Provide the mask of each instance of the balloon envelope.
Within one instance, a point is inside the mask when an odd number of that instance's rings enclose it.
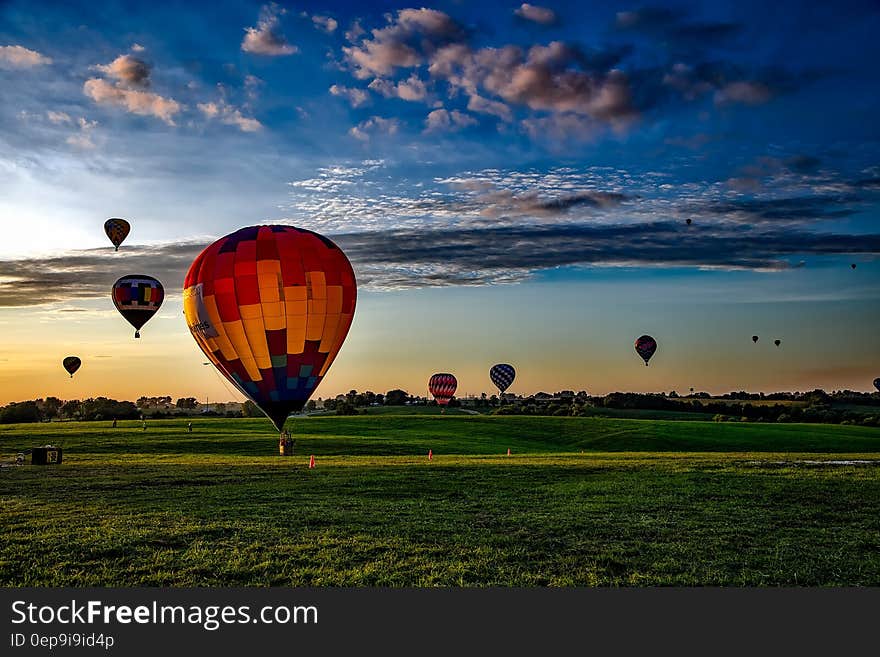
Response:
[[[338,353],[351,325],[356,303],[356,281],[350,262],[336,244],[319,234],[290,226],[245,227],[218,240],[204,250],[192,263],[184,283],[184,313],[192,335],[206,356],[231,383],[262,410],[280,432],[289,413],[301,410],[314,392]]]
[[[130,231],[130,225],[126,220],[119,218],[110,218],[105,222],[104,227],[105,232],[117,251],[119,247],[128,235]]]
[[[438,405],[442,406],[446,406],[453,397],[457,387],[457,381],[454,375],[447,373],[436,373],[430,377],[428,387],[430,392],[434,397]]]
[[[773,341],[775,342],[774,343],[777,347],[780,346],[781,342],[781,340],[777,339]]]
[[[490,368],[489,374],[492,381],[502,394],[506,391],[515,379],[515,370],[512,365],[506,364],[496,364]]]
[[[753,335],[752,338],[753,343],[755,343],[759,340],[759,336],[755,335]]]
[[[75,372],[80,368],[82,363],[80,358],[75,356],[68,356],[63,359],[62,364],[65,370],[69,373],[72,379]]]
[[[161,283],[155,278],[144,275],[127,275],[117,280],[113,287],[112,295],[114,304],[122,316],[136,329],[135,338],[141,337],[139,331],[143,326],[160,308],[164,299],[164,289]]]
[[[873,382],[874,385],[877,390],[880,391],[880,378],[875,378]]]
[[[640,357],[642,357],[647,367],[648,362],[655,352],[657,348],[657,344],[654,338],[648,335],[643,335],[635,340],[635,349]]]

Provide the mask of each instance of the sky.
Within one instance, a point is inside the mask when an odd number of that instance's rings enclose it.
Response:
[[[583,389],[594,395],[613,391],[870,390],[880,370],[875,327],[880,325],[880,117],[880,5],[873,1],[781,2],[433,2],[427,5],[385,2],[43,2],[4,0],[0,13],[0,403],[52,395],[65,398],[173,395],[225,402],[242,397],[205,362],[182,317],[181,286],[190,262],[209,243],[245,225],[289,224],[330,236],[351,259],[358,282],[358,308],[346,343],[315,395],[326,397],[353,389],[381,392],[398,387],[422,395],[433,372],[456,373],[460,394],[493,393],[487,370],[496,362],[512,363],[518,372],[511,393]],[[161,279],[168,298],[138,339],[112,305],[108,289],[117,278],[136,272]],[[107,217],[128,218],[133,231],[117,254],[102,231]],[[654,335],[660,346],[647,369],[632,347],[641,334]],[[63,357],[80,355],[84,367],[70,380],[60,366]]]

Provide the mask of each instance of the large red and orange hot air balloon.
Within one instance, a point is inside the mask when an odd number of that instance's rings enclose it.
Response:
[[[223,375],[268,416],[280,432],[289,413],[301,410],[326,373],[342,345],[353,319],[356,300],[356,281],[351,265],[344,253],[330,240],[314,232],[289,226],[272,225],[243,228],[214,242],[194,260],[185,279],[184,290],[184,311],[189,328],[200,348]]]
[[[428,387],[430,392],[434,397],[437,403],[445,413],[445,408],[452,399],[457,388],[457,381],[455,376],[449,373],[436,373],[430,377]]]

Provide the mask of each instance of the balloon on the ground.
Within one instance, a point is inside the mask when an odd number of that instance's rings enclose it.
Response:
[[[119,247],[129,234],[130,230],[130,225],[126,220],[119,218],[110,218],[105,222],[104,227],[105,232],[110,240],[114,245],[117,252]]]
[[[69,373],[71,378],[72,378],[76,371],[80,368],[82,363],[80,358],[75,356],[68,356],[63,359],[62,364],[65,370]]]
[[[452,399],[457,388],[457,381],[454,375],[447,373],[436,373],[430,377],[428,387],[430,392],[434,397],[438,405],[443,407],[447,406],[451,399]]]
[[[645,361],[645,365],[647,366],[648,362],[655,352],[657,348],[657,343],[655,339],[648,335],[643,335],[635,340],[635,349],[639,356]]]
[[[113,301],[118,311],[135,329],[135,338],[140,338],[140,330],[146,322],[150,320],[160,308],[164,299],[164,288],[158,280],[150,276],[136,274],[124,276],[117,280],[113,287],[112,295]]]
[[[496,364],[490,368],[489,374],[492,381],[502,394],[506,391],[515,379],[515,370],[513,366],[508,364]]]
[[[246,227],[219,239],[204,250],[193,262],[186,276],[183,295],[185,318],[194,339],[210,361],[235,387],[260,408],[281,432],[289,413],[300,411],[317,388],[337,355],[350,328],[356,305],[356,280],[349,260],[336,244],[319,234],[290,226],[273,225]]]

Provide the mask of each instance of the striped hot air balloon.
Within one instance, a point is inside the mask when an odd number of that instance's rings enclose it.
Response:
[[[429,391],[434,397],[438,405],[445,409],[453,397],[457,387],[457,381],[454,375],[447,373],[436,373],[430,377],[428,385]]]
[[[356,304],[356,281],[350,262],[336,244],[319,234],[290,226],[273,225],[243,228],[218,240],[204,250],[192,263],[184,283],[184,313],[192,335],[206,356],[227,379],[260,408],[281,432],[289,413],[301,410],[320,383],[339,351],[351,325]]]

